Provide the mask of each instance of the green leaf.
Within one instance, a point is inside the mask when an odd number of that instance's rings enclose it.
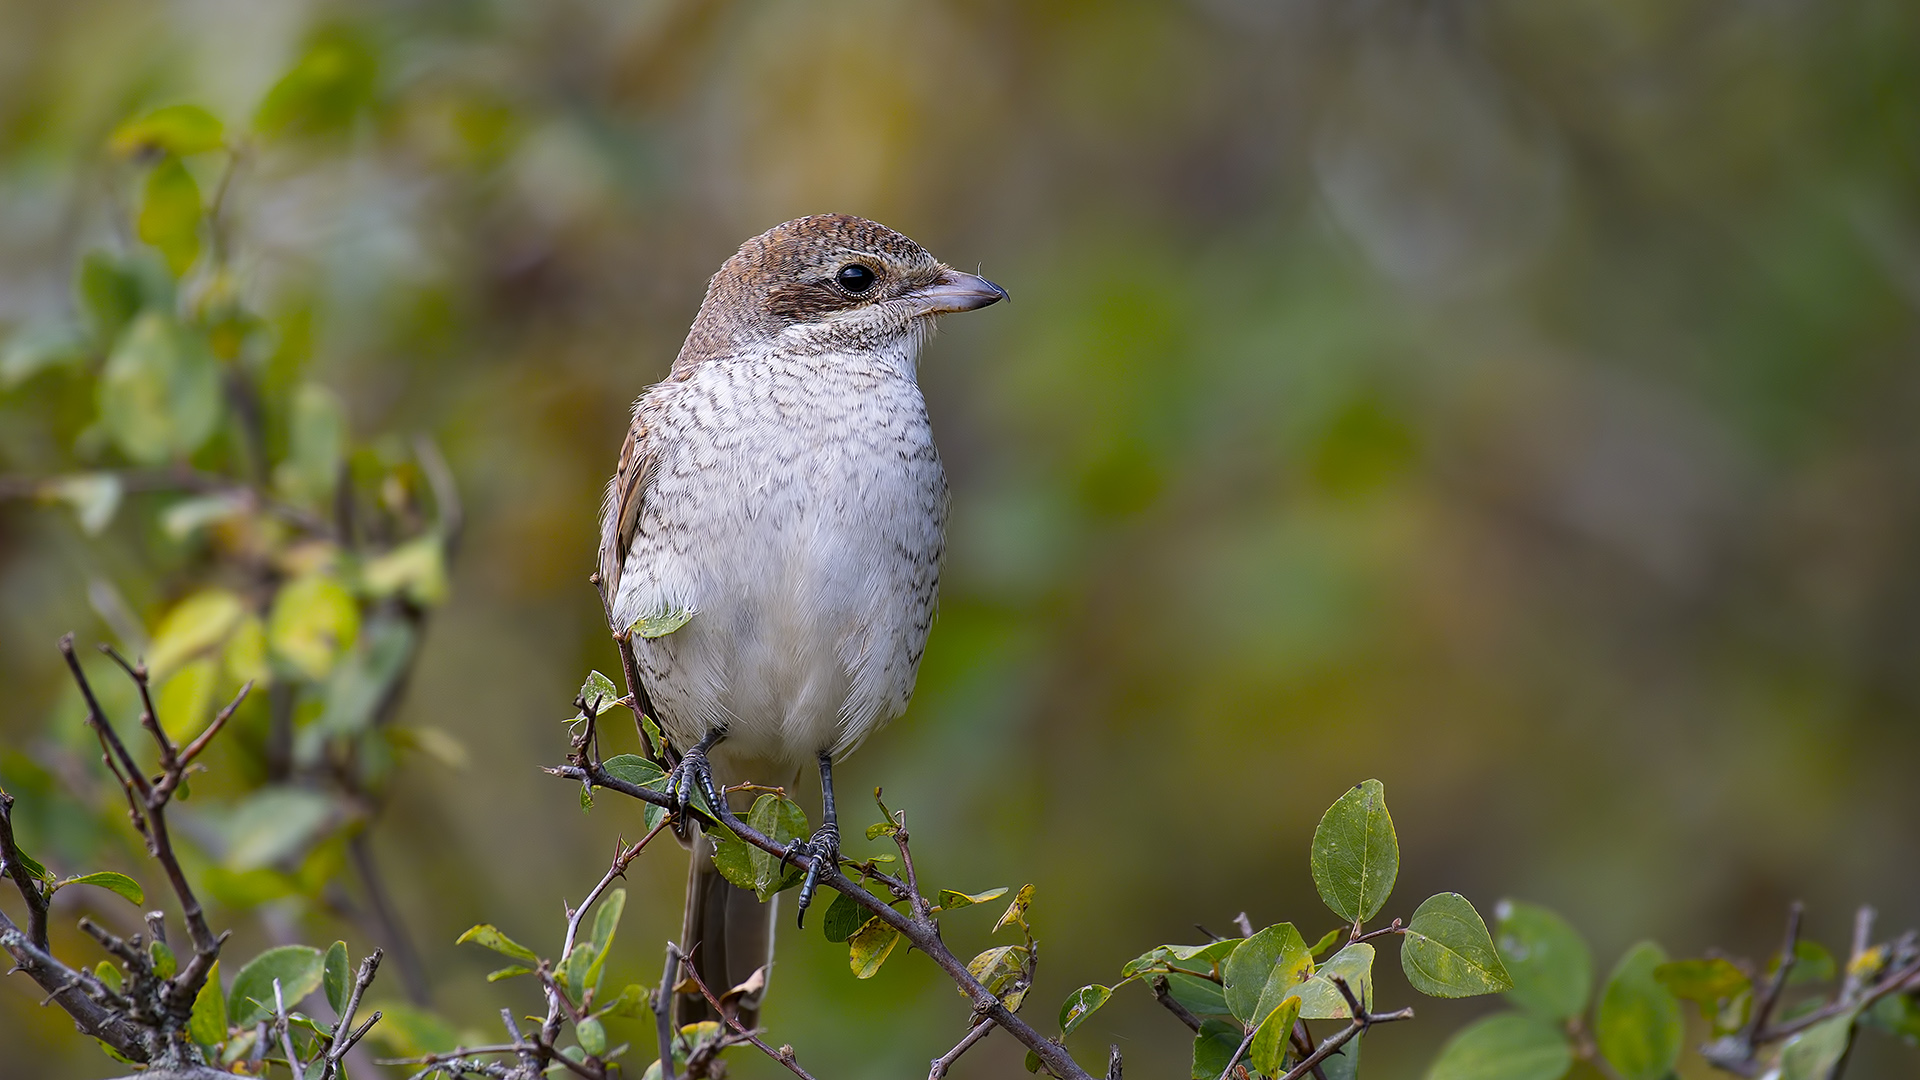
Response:
[[[1364,922],[1378,912],[1391,894],[1397,876],[1399,857],[1397,838],[1385,802],[1383,785],[1377,780],[1368,780],[1347,791],[1325,812],[1315,832],[1311,852],[1311,871],[1317,888],[1328,907],[1350,923]]]
[[[846,942],[872,917],[866,909],[846,894],[836,893],[823,919],[823,933],[829,942]]]
[[[97,964],[94,970],[95,976],[110,989],[116,992],[120,992],[124,984],[124,977],[119,968],[109,961],[103,960]]]
[[[1299,987],[1298,993],[1301,1001],[1300,1016],[1304,1019],[1346,1019],[1352,1016],[1345,997],[1331,980],[1336,975],[1341,977],[1364,1008],[1370,1008],[1372,999],[1372,968],[1376,952],[1370,943],[1356,942],[1348,945],[1330,959]]]
[[[62,367],[77,367],[88,358],[88,339],[75,326],[59,323],[28,323],[9,336],[4,347],[0,349],[0,391],[11,390],[23,384],[42,371]]]
[[[1322,1061],[1320,1068],[1327,1080],[1357,1080],[1360,1060],[1362,1037],[1357,1035],[1346,1043],[1332,1055]]]
[[[1207,978],[1179,972],[1165,974],[1168,985],[1168,995],[1198,1017],[1232,1018],[1231,1011],[1226,1003],[1221,985]]]
[[[1292,1031],[1299,1014],[1300,1000],[1289,996],[1264,1018],[1254,1032],[1248,1051],[1248,1058],[1256,1073],[1268,1076],[1278,1076],[1284,1071],[1282,1067],[1289,1049]]]
[[[221,416],[223,397],[217,364],[202,340],[159,311],[148,311],[138,316],[120,337],[101,373],[97,393],[101,421],[115,444],[136,464],[159,465],[189,456],[211,436]]]
[[[629,628],[631,634],[644,639],[655,639],[667,636],[684,626],[697,614],[696,610],[675,608],[661,610],[651,614],[644,615],[634,621]]]
[[[756,891],[757,878],[753,856],[755,850],[729,833],[723,835],[717,832],[708,835],[714,844],[712,859],[716,869],[728,882],[741,889]]]
[[[1459,1031],[1445,1045],[1426,1075],[1426,1080],[1559,1080],[1573,1065],[1573,1053],[1564,1036],[1549,1023],[1537,1016],[1510,1012],[1487,1017]]]
[[[1036,1052],[1032,1050],[1028,1050],[1025,1055],[1024,1060],[1025,1070],[1031,1074],[1038,1074],[1042,1065],[1042,1061]]]
[[[1329,931],[1310,947],[1310,951],[1317,960],[1336,944],[1349,935],[1350,927],[1342,926]]]
[[[888,821],[873,824],[868,827],[865,834],[867,839],[871,841],[883,836],[895,835],[899,829],[899,824]]]
[[[229,994],[227,1009],[231,1025],[239,1027],[248,1027],[272,1015],[275,1001],[273,987],[275,979],[279,981],[286,1006],[290,1010],[302,1000],[320,987],[323,977],[323,954],[317,949],[302,945],[288,945],[267,950],[245,965],[236,976]]]
[[[533,951],[506,936],[491,924],[480,924],[469,929],[456,940],[456,944],[474,943],[506,956],[534,966],[538,966],[539,958]]]
[[[325,953],[323,963],[323,986],[328,1003],[337,1015],[344,1011],[349,989],[349,956],[344,941],[336,941]]]
[[[460,1035],[452,1025],[431,1011],[399,1002],[383,1003],[376,1006],[383,1015],[381,1020],[372,1030],[370,1037],[383,1046],[395,1057],[417,1057],[451,1051],[461,1043]]]
[[[360,624],[359,610],[350,593],[336,578],[324,572],[312,572],[293,580],[278,590],[267,623],[268,644],[275,656],[299,674],[316,681],[327,679],[339,657],[357,641]]]
[[[1677,998],[1697,1004],[1704,1019],[1714,1019],[1722,1003],[1732,1001],[1751,990],[1751,980],[1728,960],[1718,957],[1667,962],[1659,965],[1653,970],[1653,976]]]
[[[124,488],[119,476],[111,473],[82,473],[58,478],[48,482],[42,489],[42,495],[67,503],[73,510],[83,532],[89,536],[97,536],[110,524],[122,500]]]
[[[1085,1019],[1104,1005],[1112,997],[1112,988],[1102,985],[1095,984],[1082,987],[1069,995],[1063,1003],[1059,1017],[1059,1024],[1063,1038],[1073,1032]]]
[[[591,943],[578,943],[555,969],[554,978],[566,988],[569,998],[577,1004],[584,1002],[587,974],[593,962],[594,950]]]
[[[1899,1038],[1910,1046],[1920,1046],[1920,1003],[1912,994],[1890,994],[1878,1001],[1861,1016],[1862,1021]]]
[[[348,426],[344,406],[333,392],[318,384],[302,383],[293,391],[288,420],[288,455],[274,470],[275,485],[291,499],[316,507],[330,507],[343,480],[342,467],[348,451]]]
[[[96,339],[103,346],[110,345],[148,302],[146,283],[134,267],[124,264],[106,252],[95,250],[83,256],[75,280],[76,306],[84,313]]]
[[[639,1018],[650,1009],[649,993],[646,988],[637,984],[628,984],[613,1000],[600,1008],[599,1013],[606,1015],[628,1018]]]
[[[304,850],[335,819],[337,806],[326,795],[303,788],[288,786],[262,788],[233,810],[227,822],[227,851],[224,863],[227,869],[242,872],[277,864]]]
[[[220,983],[219,961],[215,960],[210,968],[206,981],[196,995],[187,1029],[188,1037],[198,1045],[205,1047],[216,1046],[226,1041],[229,1032],[226,999]]]
[[[158,939],[148,942],[148,954],[151,965],[156,975],[164,980],[170,978],[178,972],[177,958],[167,943]]]
[[[109,890],[119,895],[136,905],[144,905],[144,893],[140,885],[131,878],[123,874],[109,871],[101,871],[66,879],[58,883],[56,888],[74,884],[91,885]]]
[[[144,156],[158,153],[183,156],[218,149],[223,145],[223,126],[220,120],[205,109],[192,104],[177,104],[156,109],[121,124],[111,136],[110,145],[115,152],[128,156]]]
[[[1015,898],[994,926],[992,932],[996,933],[1011,925],[1019,925],[1023,930],[1027,929],[1026,915],[1034,896],[1034,885],[1026,884],[1016,893]]]
[[[1845,1055],[1853,1038],[1854,1023],[1859,1013],[1855,1010],[1831,1017],[1793,1036],[1784,1044],[1780,1057],[1779,1080],[1830,1080],[1836,1067]]]
[[[595,990],[599,987],[605,962],[610,952],[617,928],[623,913],[627,894],[623,888],[616,888],[609,891],[601,901],[595,917],[592,942],[595,947],[594,958],[586,973],[585,985]]]
[[[1248,1026],[1258,1025],[1284,999],[1297,993],[1298,985],[1312,970],[1311,954],[1292,923],[1282,923],[1267,928],[1239,942],[1222,966],[1224,998],[1234,1016]]]
[[[763,793],[755,801],[746,818],[748,825],[783,846],[804,838],[809,834],[809,823],[805,812],[790,799],[771,793]],[[754,846],[748,853],[753,872],[753,887],[759,899],[764,902],[777,893],[800,883],[805,874],[800,867],[792,863],[783,863],[780,857]]]
[[[634,754],[621,754],[604,760],[602,765],[607,772],[624,781],[638,787],[658,788],[666,778],[666,774],[651,760]],[[664,807],[649,803],[644,805],[642,813],[645,828],[651,831],[667,813]]]
[[[148,175],[136,224],[137,235],[160,252],[172,273],[178,277],[192,265],[200,252],[200,223],[203,215],[202,198],[197,182],[178,158],[169,156],[156,165]]]
[[[331,738],[356,736],[371,726],[382,703],[389,699],[413,656],[418,635],[403,615],[381,612],[367,622],[354,645],[339,655],[327,682],[324,706],[318,719],[300,731],[301,751],[295,758],[302,760],[320,760],[324,755],[325,741]]]
[[[487,981],[490,983],[517,976],[532,973],[533,969],[525,966],[517,965],[511,965],[491,972],[487,976]]]
[[[1243,1031],[1237,1023],[1209,1019],[1204,1020],[1194,1042],[1190,1074],[1193,1080],[1219,1080],[1227,1070],[1230,1059],[1238,1050],[1244,1036]]]
[[[1414,989],[1433,997],[1456,998],[1504,991],[1513,985],[1481,918],[1468,901],[1457,893],[1440,893],[1421,903],[1407,926],[1401,950],[1402,967]]]
[[[1590,997],[1593,974],[1591,955],[1583,938],[1557,914],[1543,907],[1503,899],[1496,907],[1496,944],[1514,986],[1506,993],[1508,1000],[1525,1010],[1554,1020],[1565,1020],[1584,1014]]]
[[[1595,1018],[1595,1037],[1599,1050],[1623,1080],[1661,1080],[1671,1071],[1681,1052],[1684,1030],[1679,1002],[1653,974],[1667,959],[1658,945],[1644,941],[1631,948],[1616,965],[1602,993]]]
[[[335,25],[316,35],[294,66],[268,91],[254,117],[254,128],[264,136],[289,135],[321,136],[345,130],[374,99],[379,61],[369,41],[352,27]]]
[[[1833,956],[1825,947],[1814,941],[1799,939],[1795,945],[1795,965],[1789,972],[1786,985],[1790,987],[1833,979],[1837,973],[1837,965]],[[1780,958],[1776,955],[1770,963],[1768,971],[1769,976],[1778,969]]]
[[[978,894],[967,894],[951,890],[940,890],[938,894],[938,906],[934,909],[936,912],[953,910],[971,905],[987,903],[1004,895],[1009,891],[1007,887],[1000,887]]]
[[[899,940],[899,932],[876,916],[863,925],[848,941],[850,966],[857,979],[871,978],[880,968]]]
[[[1121,970],[1122,978],[1152,970],[1174,970],[1180,965],[1197,970],[1210,970],[1234,951],[1242,939],[1229,938],[1200,945],[1161,945],[1127,963]]]
[[[576,1023],[575,1034],[580,1046],[588,1055],[597,1057],[607,1051],[607,1036],[603,1025],[598,1019],[588,1018]]]

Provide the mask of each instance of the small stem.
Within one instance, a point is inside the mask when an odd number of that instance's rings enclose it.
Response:
[[[959,1057],[988,1034],[995,1025],[994,1020],[986,1019],[976,1024],[952,1049],[932,1062],[928,1080],[942,1080]]]

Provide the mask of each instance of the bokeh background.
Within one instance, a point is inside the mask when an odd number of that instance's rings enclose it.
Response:
[[[199,100],[239,127],[313,32],[352,35],[378,62],[366,111],[326,153],[259,158],[234,185],[249,290],[304,331],[311,375],[341,393],[355,433],[426,430],[444,445],[469,506],[469,532],[399,721],[442,728],[466,746],[466,768],[410,759],[374,840],[406,921],[435,971],[434,1006],[476,1029],[532,991],[483,981],[489,957],[451,940],[482,919],[552,949],[561,897],[579,898],[637,817],[537,772],[563,755],[566,702],[588,667],[614,668],[589,574],[598,506],[634,395],[666,371],[710,274],[742,238],[795,215],[834,209],[878,218],[1008,287],[1014,303],[949,321],[921,370],[955,495],[942,605],[912,711],[841,770],[856,818],[874,784],[908,812],[925,875],[954,888],[1038,885],[1039,1012],[1151,945],[1249,915],[1326,929],[1305,859],[1316,816],[1350,782],[1383,778],[1405,851],[1394,914],[1439,889],[1548,903],[1590,934],[1601,970],[1641,936],[1678,951],[1771,949],[1786,901],[1804,897],[1814,933],[1841,947],[1855,902],[1874,902],[1891,928],[1920,920],[1920,9],[1906,0],[1625,0],[790,3],[677,0],[348,4],[0,2],[0,322],[65,310],[78,252],[114,234],[107,132],[142,105]],[[54,508],[0,504],[0,756],[26,770],[61,699],[56,636],[106,637],[86,590],[105,577],[151,618],[165,543],[128,526],[92,540]],[[838,946],[788,931],[766,1021],[823,1077],[913,1076],[964,1029],[962,1002],[917,956],[856,983]],[[20,979],[0,982],[0,1076],[107,1076],[116,1069]],[[1133,1076],[1184,1076],[1187,1040],[1143,995],[1126,994],[1075,1037],[1088,1060],[1119,1041]],[[682,856],[663,849],[638,863],[616,979],[650,979],[679,910]],[[1418,1002],[1422,1019],[1369,1039],[1371,1075],[1415,1077],[1445,1034],[1491,1004]],[[955,1075],[1016,1075],[1017,1046],[994,1036]],[[240,937],[361,935],[320,919],[310,928],[246,921]],[[1911,1059],[1863,1048],[1853,1076],[1910,1076]],[[955,948],[984,942],[991,916],[955,916]],[[7,469],[33,469],[30,440],[4,438]],[[1393,971],[1382,1000],[1411,998]]]

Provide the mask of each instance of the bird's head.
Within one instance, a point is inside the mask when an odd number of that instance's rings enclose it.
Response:
[[[920,340],[937,315],[981,308],[1007,297],[1007,292],[986,279],[945,266],[911,239],[871,220],[828,213],[791,220],[747,241],[715,274],[675,372],[705,359],[769,342],[809,351],[871,350]]]

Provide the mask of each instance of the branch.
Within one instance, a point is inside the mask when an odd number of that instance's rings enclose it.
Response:
[[[49,900],[42,883],[27,868],[25,857],[18,847],[12,827],[11,812],[16,798],[0,790],[0,874],[11,878],[25,901],[28,911],[27,939],[42,951],[49,948],[46,918]]]
[[[1788,919],[1778,965],[1772,979],[1757,1004],[1744,1034],[1744,1040],[1749,1048],[1755,1045],[1757,1035],[1766,1029],[1769,1020],[1780,999],[1791,970],[1796,962],[1796,949],[1803,908],[1801,902],[1795,901],[1789,906]]]
[[[1193,1032],[1198,1033],[1202,1022],[1189,1010],[1170,995],[1168,979],[1164,975],[1154,976],[1149,985],[1157,1001]]]
[[[383,1015],[378,1009],[358,1030],[353,1028],[353,1022],[366,988],[373,981],[384,952],[376,948],[361,963],[346,1006],[337,1020],[324,1058],[325,1064],[318,1080],[331,1080],[337,1073],[340,1062]]]
[[[1347,1001],[1352,1018],[1348,1026],[1321,1042],[1318,1048],[1277,1080],[1301,1080],[1349,1041],[1368,1030],[1374,1024],[1413,1019],[1414,1011],[1410,1006],[1391,1013],[1377,1014],[1368,1012],[1354,994],[1344,978],[1336,974],[1331,976],[1331,980]]]
[[[629,847],[617,840],[615,855],[607,871],[578,907],[566,910],[567,928],[560,956],[563,961],[572,954],[576,944],[579,927],[584,915],[601,896],[616,878],[623,877],[627,868],[637,856],[666,826],[668,818],[664,818],[638,842]],[[558,986],[554,985],[549,988],[549,1010],[542,1028],[543,1041],[551,1045],[558,1036],[563,1002]]]
[[[748,1029],[739,1021],[736,1010],[727,1010],[701,978],[694,966],[682,955],[682,969],[700,991],[716,1014],[722,1017],[724,1024],[735,1032],[737,1038],[754,1046],[804,1080],[816,1080],[798,1064],[792,1046],[783,1046],[777,1051],[759,1038],[755,1031]]]
[[[996,1024],[992,1019],[979,1021],[950,1051],[932,1062],[928,1080],[942,1080],[959,1057],[988,1034]]]

